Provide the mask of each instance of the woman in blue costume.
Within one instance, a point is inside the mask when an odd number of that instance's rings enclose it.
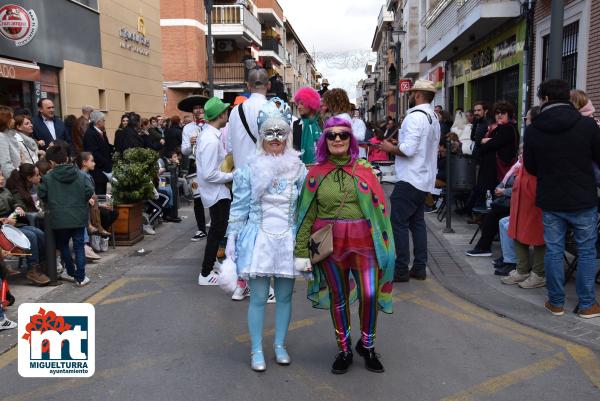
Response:
[[[274,98],[263,106],[258,117],[259,136],[255,158],[247,165],[234,173],[233,196],[227,235],[228,239],[226,255],[236,262],[238,276],[248,281],[251,293],[248,314],[248,325],[251,341],[251,368],[256,371],[265,371],[266,367],[262,344],[264,314],[268,296],[270,282],[273,277],[276,300],[274,348],[276,363],[287,366],[291,360],[286,348],[285,341],[291,317],[291,301],[295,279],[299,274],[294,268],[295,217],[298,197],[307,171],[299,157],[299,153],[292,148],[291,123],[291,111],[288,105],[280,99]]]

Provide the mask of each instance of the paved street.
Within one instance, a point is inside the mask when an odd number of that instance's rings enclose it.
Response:
[[[249,346],[245,319],[247,302],[235,303],[217,287],[199,287],[196,283],[204,242],[193,243],[188,240],[193,230],[191,209],[184,209],[182,214],[190,216],[178,225],[162,225],[157,236],[143,241],[143,248],[153,251],[142,257],[132,255],[135,248],[108,266],[110,273],[100,266],[95,275],[114,280],[87,300],[96,306],[96,373],[92,379],[23,379],[18,376],[14,348],[0,356],[0,398],[7,400],[280,400],[519,400],[597,400],[600,395],[600,358],[591,349],[521,325],[479,308],[450,293],[434,280],[395,285],[395,310],[393,315],[380,315],[376,345],[386,369],[384,374],[366,372],[359,357],[348,374],[336,377],[329,372],[336,348],[328,312],[311,309],[305,298],[305,282],[297,282],[292,323],[288,343],[293,362],[288,368],[275,365],[270,348],[274,306],[268,305],[265,346],[268,368],[262,375],[249,369]],[[49,301],[81,296],[74,288],[64,285],[42,298]]]

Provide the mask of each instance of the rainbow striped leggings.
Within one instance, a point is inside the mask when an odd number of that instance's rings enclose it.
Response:
[[[349,295],[351,290],[350,285],[350,274],[352,274],[357,285],[358,297],[360,303],[359,312],[362,344],[367,348],[373,347],[376,331],[377,309],[378,269],[375,256],[367,256],[354,253],[344,258],[343,266],[337,263],[330,258],[322,262],[320,266],[325,274],[329,290],[330,302],[330,310],[339,347],[341,351],[347,352],[351,350],[350,315]]]

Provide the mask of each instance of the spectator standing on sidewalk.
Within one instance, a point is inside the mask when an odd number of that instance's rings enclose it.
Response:
[[[380,145],[381,149],[395,156],[395,167],[398,180],[391,196],[391,218],[395,242],[396,255],[394,281],[399,282],[408,282],[410,277],[421,280],[426,279],[427,249],[427,235],[424,217],[425,196],[434,189],[437,167],[438,146],[440,139],[440,125],[431,104],[435,96],[436,88],[432,81],[424,80],[417,80],[411,91],[408,110],[400,129],[397,146],[386,140]],[[414,246],[414,260],[409,274],[410,253],[409,246],[409,228],[411,233]]]
[[[233,173],[221,172],[220,167],[226,157],[226,151],[221,141],[221,129],[227,124],[229,104],[222,102],[218,97],[213,97],[204,106],[207,123],[203,128],[202,134],[198,138],[195,152],[196,158],[199,190],[203,205],[209,208],[211,226],[208,233],[201,273],[198,280],[199,285],[218,285],[218,277],[213,269],[216,262],[218,249],[226,234],[231,198],[230,190],[225,184],[233,181]]]
[[[107,192],[107,187],[110,176],[112,172],[112,150],[105,132],[105,116],[103,112],[96,111],[91,113],[91,123],[84,135],[83,144],[85,151],[92,153],[95,163],[95,167],[90,173],[93,179],[95,187],[95,193],[98,195],[105,195]]]
[[[43,98],[38,101],[38,115],[33,118],[34,132],[34,136],[41,147],[45,149],[51,142],[58,139],[62,139],[69,143],[71,142],[70,134],[66,129],[62,120],[55,116],[55,107],[53,101],[47,98]]]
[[[68,163],[68,159],[65,149],[51,145],[46,154],[46,158],[53,166],[52,170],[43,177],[38,190],[38,196],[45,204],[50,214],[50,226],[55,231],[56,245],[60,252],[62,260],[66,268],[60,277],[64,280],[74,282],[80,287],[87,285],[91,281],[85,274],[84,230],[88,222],[88,202],[94,193],[93,187],[85,176],[72,164]],[[68,242],[73,239],[73,248],[76,260],[76,267],[73,262]]]
[[[541,208],[546,246],[545,264],[548,294],[545,308],[555,315],[563,315],[565,299],[564,286],[564,268],[563,259],[567,227],[572,226],[578,256],[576,286],[578,301],[577,313],[581,318],[591,318],[600,316],[600,307],[595,298],[596,253],[598,200],[596,185],[592,162],[600,163],[600,129],[592,118],[582,116],[570,102],[570,85],[564,80],[552,79],[543,82],[538,89],[538,95],[541,105],[541,114],[528,126],[524,149],[524,164],[526,169],[537,178],[537,188],[536,205]]]

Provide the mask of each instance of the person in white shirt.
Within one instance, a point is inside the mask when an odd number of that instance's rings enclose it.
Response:
[[[255,68],[248,71],[247,88],[251,94],[249,98],[233,108],[230,114],[228,127],[227,131],[228,135],[228,149],[232,154],[235,168],[239,169],[246,166],[255,153],[256,149],[256,143],[259,137],[258,122],[258,117],[260,110],[264,107],[267,102],[266,95],[270,88],[270,84],[268,74],[266,70],[261,68]],[[244,280],[240,279],[231,299],[237,301],[241,301],[250,294],[249,288]],[[275,302],[274,290],[270,288],[268,300],[269,304]],[[242,120],[242,113],[244,117]]]
[[[424,202],[426,195],[434,189],[437,166],[438,145],[440,140],[440,124],[431,105],[436,92],[434,83],[427,80],[417,80],[411,91],[408,110],[400,128],[397,146],[388,140],[383,141],[380,148],[384,151],[395,155],[395,168],[398,181],[391,196],[391,218],[396,250],[396,256],[394,282],[408,282],[410,277],[420,280],[426,279],[427,249],[427,236],[424,215]],[[414,260],[410,273],[408,267],[410,261],[409,238],[409,227],[414,245]]]
[[[178,107],[181,111],[192,112],[194,116],[194,120],[184,126],[182,133],[182,138],[181,151],[183,155],[192,159],[194,158],[193,148],[195,147],[198,136],[205,124],[204,115],[204,106],[208,99],[203,96],[191,96],[179,102]],[[206,226],[204,206],[200,197],[194,197],[194,213],[197,225],[197,230],[191,241],[195,242],[206,237]],[[198,186],[197,178],[192,185],[193,189]]]
[[[221,140],[221,129],[227,124],[229,104],[222,102],[218,97],[213,97],[204,105],[205,115],[207,122],[203,128],[202,133],[197,139],[195,152],[197,169],[197,177],[200,195],[203,205],[209,208],[211,226],[208,233],[201,273],[198,280],[198,285],[218,285],[218,275],[212,271],[216,262],[219,245],[223,240],[227,229],[231,199],[230,190],[225,184],[233,181],[233,173],[226,173],[221,171],[220,167],[226,157],[226,150]]]
[[[230,114],[228,130],[228,142],[230,143],[235,167],[240,168],[246,165],[255,152],[258,135],[258,115],[260,110],[267,102],[266,95],[270,87],[267,70],[263,69],[251,69],[248,74],[248,81],[247,86],[252,95],[249,98],[234,108]],[[245,118],[245,125],[240,112],[240,108]]]

